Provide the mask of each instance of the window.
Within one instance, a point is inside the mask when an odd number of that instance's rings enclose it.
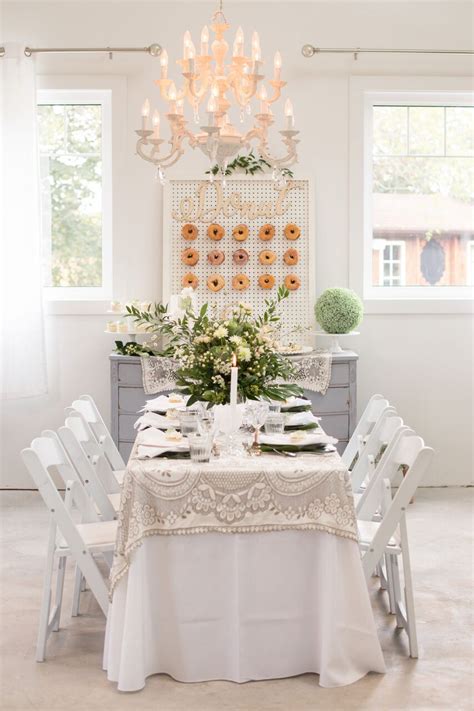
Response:
[[[468,283],[472,286],[474,286],[474,241],[471,240],[467,246],[467,255],[468,279]]]
[[[38,123],[43,231],[44,285],[50,298],[67,300],[109,298],[111,290],[111,129],[110,91],[56,90],[39,92],[38,105]]]
[[[473,213],[474,195],[474,106],[434,105],[374,105],[372,109],[372,232],[374,252],[379,251],[382,258],[382,275],[373,272],[372,286],[450,287],[465,286],[469,283],[466,245],[474,235]],[[382,252],[379,247],[382,240],[388,240]]]

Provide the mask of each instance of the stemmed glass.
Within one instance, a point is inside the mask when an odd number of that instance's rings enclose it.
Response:
[[[254,431],[254,441],[250,451],[251,454],[256,455],[261,453],[259,445],[259,434],[261,429],[264,424],[269,412],[269,406],[268,402],[262,401],[251,401],[246,403],[245,416],[247,423],[253,427]]]

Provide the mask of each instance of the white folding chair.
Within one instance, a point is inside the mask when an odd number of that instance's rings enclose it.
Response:
[[[383,409],[380,416],[375,423],[372,429],[366,438],[365,444],[361,449],[360,453],[351,470],[351,480],[353,491],[356,492],[365,487],[373,474],[376,466],[379,461],[381,456],[395,436],[399,428],[403,426],[403,421],[401,417],[397,415],[395,408],[389,406]]]
[[[66,409],[66,426],[70,428],[79,442],[87,457],[90,461],[108,494],[119,494],[121,485],[125,471],[114,471],[109,460],[106,456],[104,449],[97,440],[90,425],[84,416],[80,411],[71,407]]]
[[[97,441],[101,447],[113,470],[120,471],[125,469],[126,465],[93,399],[90,395],[82,395],[78,400],[74,400],[71,407],[81,413],[90,426],[93,433]]]
[[[363,568],[367,581],[382,559],[386,558],[388,584],[391,610],[396,613],[397,627],[405,628],[409,639],[410,656],[416,658],[418,654],[414,600],[406,521],[406,510],[432,459],[434,453],[432,449],[425,446],[422,438],[414,434],[404,432],[378,474],[359,516],[358,526]],[[393,498],[391,498],[391,487],[397,473],[402,465],[406,468],[406,473]],[[398,558],[401,554],[402,558],[404,585],[404,595],[402,595],[398,563]],[[382,510],[383,516],[380,522],[372,520],[379,503],[383,501]]]
[[[351,469],[354,464],[354,461],[362,452],[369,434],[382,414],[384,410],[390,406],[389,402],[382,395],[376,394],[371,397],[342,455],[342,460],[347,468]]]
[[[59,629],[66,562],[69,556],[75,561],[105,615],[108,610],[107,585],[93,556],[99,554],[105,557],[110,566],[115,542],[117,525],[117,521],[100,521],[88,495],[77,477],[59,440],[52,437],[41,437],[33,440],[31,447],[22,450],[21,456],[51,515],[36,656],[37,662],[44,661],[47,641],[51,632]],[[67,481],[65,500],[60,495],[49,472],[49,468],[55,468],[63,479]],[[55,602],[51,612],[53,576],[55,559],[58,559]],[[81,515],[81,522],[76,524],[71,515],[73,504],[77,507]]]

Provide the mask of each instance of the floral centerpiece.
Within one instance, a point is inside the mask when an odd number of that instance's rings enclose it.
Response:
[[[184,315],[178,316],[169,313],[168,306],[160,303],[154,304],[149,311],[143,312],[134,306],[127,307],[128,313],[152,335],[151,348],[159,335],[166,336],[166,348],[156,350],[156,354],[174,358],[180,365],[177,374],[176,384],[189,396],[189,405],[199,400],[211,405],[226,404],[230,401],[231,362],[236,359],[239,367],[238,394],[242,400],[281,400],[303,393],[299,386],[280,381],[291,379],[293,372],[290,361],[277,352],[274,337],[274,330],[279,321],[278,305],[290,295],[286,287],[279,287],[276,299],[266,299],[263,314],[254,316],[251,307],[243,303],[231,307],[219,317],[210,313],[209,304],[204,304],[196,314],[190,299],[183,295]]]

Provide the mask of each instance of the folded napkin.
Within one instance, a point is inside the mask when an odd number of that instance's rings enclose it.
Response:
[[[142,411],[165,412],[170,409],[185,409],[188,398],[187,396],[182,396],[182,399],[178,402],[170,402],[169,396],[165,395],[160,395],[157,397],[146,401],[146,405],[142,409]]]
[[[328,453],[336,452],[337,451],[335,446],[331,444],[321,444],[293,445],[285,444],[287,445],[275,445],[271,446],[267,444],[261,444],[260,447],[261,451],[266,452],[278,451],[281,452],[292,452],[296,453],[301,452]]]
[[[140,432],[137,436],[137,457],[140,459],[146,459],[170,453],[189,454],[189,444],[187,438],[181,438],[180,441],[170,441],[162,430],[151,427]]]
[[[150,411],[138,418],[133,427],[139,431],[145,430],[150,427],[160,429],[179,428],[180,426],[179,420],[172,419],[161,414]]]
[[[278,447],[294,446],[298,448],[317,445],[333,445],[339,441],[335,438],[322,432],[320,433],[306,433],[304,437],[300,440],[295,441],[290,434],[271,434],[271,435],[262,433],[259,438],[261,444]]]
[[[305,411],[304,412],[290,413],[285,412],[285,431],[289,431],[301,429],[304,430],[311,429],[315,429],[319,427],[318,423],[320,418],[315,417],[311,411]]]

